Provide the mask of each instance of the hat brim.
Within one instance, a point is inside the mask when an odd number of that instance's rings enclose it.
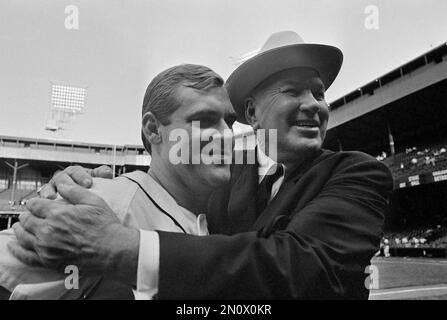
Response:
[[[237,121],[246,124],[244,101],[256,86],[275,73],[291,68],[304,67],[312,68],[318,72],[321,79],[327,90],[334,81],[340,70],[343,60],[343,53],[337,48],[332,46],[316,44],[296,44],[272,49],[257,55],[241,64],[229,77],[226,83],[226,86],[230,99],[237,114]]]

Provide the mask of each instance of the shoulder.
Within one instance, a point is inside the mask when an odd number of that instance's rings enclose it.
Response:
[[[91,188],[91,191],[96,194],[103,198],[105,201],[117,215],[120,219],[126,214],[134,196],[137,191],[138,187],[136,184],[129,180],[121,177],[118,177],[114,179],[93,178],[93,184]]]
[[[372,186],[376,185],[389,190],[393,188],[393,178],[390,170],[384,163],[365,153],[357,151],[345,151],[335,152],[327,150],[324,150],[320,157],[321,158],[319,163],[324,166],[325,165],[331,167],[331,172],[332,180],[343,180],[343,182],[348,182],[359,183]]]
[[[93,178],[93,183],[91,191],[108,198],[116,197],[118,195],[120,196],[135,193],[137,188],[135,184],[128,180],[121,177],[116,177],[118,178],[113,179]]]
[[[354,163],[363,162],[367,162],[371,161],[375,163],[381,163],[377,159],[366,153],[358,151],[337,151],[337,152],[324,149],[323,148],[320,158],[323,160],[342,162],[347,164]]]
[[[389,171],[387,166],[382,162],[378,161],[377,159],[370,155],[360,151],[332,151],[324,149],[319,157],[317,158],[316,163],[330,163],[334,164],[337,168],[341,168],[363,164],[361,165],[368,165],[368,167],[375,168],[381,170]]]

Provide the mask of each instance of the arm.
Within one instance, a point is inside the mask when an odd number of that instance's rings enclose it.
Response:
[[[277,231],[266,238],[259,237],[257,232],[242,233],[232,236],[219,236],[199,237],[159,232],[160,248],[159,299],[217,298],[229,299],[296,298],[366,298],[367,292],[363,284],[366,277],[364,271],[379,244],[382,230],[384,215],[387,210],[387,196],[392,187],[392,180],[388,169],[382,164],[374,160],[362,158],[358,161],[352,161],[338,170],[326,184],[318,196],[300,211],[292,214],[292,218],[286,229]]]
[[[22,213],[19,217],[19,223],[14,224],[13,229],[18,241],[8,242],[8,248],[16,258],[26,264],[37,267],[45,267],[61,271],[68,265],[78,266],[81,274],[88,273],[92,275],[106,275],[129,284],[135,286],[137,269],[139,244],[139,230],[123,226],[117,216],[101,198],[88,190],[78,186],[68,186],[63,184],[58,186],[58,190],[62,197],[72,204],[45,199],[34,198],[27,202],[27,208],[29,212]]]

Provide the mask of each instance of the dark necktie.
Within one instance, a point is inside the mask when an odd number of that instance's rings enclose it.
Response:
[[[259,185],[258,187],[257,198],[256,212],[258,217],[267,205],[271,195],[272,189],[273,184],[281,177],[283,173],[283,169],[282,165],[277,164],[270,169],[269,168],[269,172],[273,172],[273,174],[266,175]]]

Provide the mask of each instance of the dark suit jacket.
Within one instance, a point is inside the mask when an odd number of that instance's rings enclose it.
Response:
[[[233,167],[231,183],[212,195],[208,216],[211,232],[225,234],[206,237],[160,232],[160,256],[159,299],[366,299],[369,293],[364,284],[367,276],[364,272],[372,257],[379,247],[384,219],[388,206],[388,198],[393,186],[392,177],[387,167],[372,157],[360,152],[334,152],[323,150],[314,159],[301,165],[287,175],[278,193],[262,213],[256,213],[256,191],[258,184],[257,165],[237,165]]]

